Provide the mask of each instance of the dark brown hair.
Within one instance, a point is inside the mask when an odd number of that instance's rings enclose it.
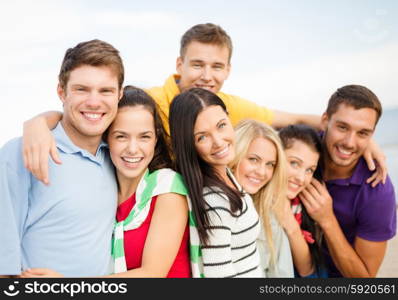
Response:
[[[65,90],[71,71],[82,65],[88,65],[97,67],[102,66],[106,66],[111,67],[117,76],[120,90],[124,80],[124,70],[123,63],[118,50],[111,45],[103,41],[95,39],[90,41],[82,42],[72,48],[69,48],[66,52],[61,67],[58,78],[60,87]]]
[[[372,91],[365,87],[360,85],[347,85],[340,88],[330,97],[327,108],[326,113],[329,118],[337,111],[340,104],[345,104],[354,107],[355,109],[370,108],[375,110],[377,114],[376,125],[378,121],[382,114],[382,107],[380,102],[378,98]]]
[[[230,63],[233,48],[231,39],[224,29],[217,25],[210,23],[204,24],[199,24],[192,27],[187,31],[184,34],[181,39],[180,46],[180,57],[183,59],[186,53],[187,47],[191,42],[195,41],[206,44],[211,44],[223,47],[223,46],[227,47],[229,52],[228,63]]]

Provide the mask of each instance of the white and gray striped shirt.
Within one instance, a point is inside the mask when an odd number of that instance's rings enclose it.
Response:
[[[242,198],[243,205],[241,210],[232,214],[229,200],[223,192],[217,193],[213,192],[208,188],[204,188],[204,198],[209,207],[207,211],[210,219],[209,237],[208,246],[201,246],[202,252],[204,271],[205,277],[265,277],[265,273],[260,266],[260,259],[256,244],[256,240],[260,232],[260,224],[258,215],[253,204],[252,198],[246,193]]]

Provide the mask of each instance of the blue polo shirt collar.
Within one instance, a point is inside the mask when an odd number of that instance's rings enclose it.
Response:
[[[78,153],[87,158],[97,163],[102,164],[105,156],[101,154],[105,151],[104,150],[108,148],[108,145],[104,142],[102,140],[97,149],[95,156],[86,150],[78,147],[74,144],[66,133],[60,121],[52,131],[56,140],[57,146],[58,149],[65,153],[71,154]]]

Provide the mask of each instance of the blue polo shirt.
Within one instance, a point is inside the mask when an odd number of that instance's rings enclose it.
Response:
[[[345,236],[348,242],[353,246],[356,236],[369,241],[387,241],[396,235],[396,205],[394,188],[388,176],[385,184],[379,183],[374,189],[365,181],[371,176],[372,172],[368,168],[364,159],[360,158],[351,177],[344,179],[338,179],[326,181],[327,188],[333,200],[333,205],[334,213]],[[329,271],[329,277],[340,277],[342,276],[335,266],[326,248],[325,250]]]
[[[111,273],[111,239],[117,204],[117,188],[114,171],[105,142],[100,144],[95,156],[73,144],[60,123],[53,131],[63,165],[56,165],[49,159],[50,186],[46,186],[33,177],[23,166],[21,147],[21,138],[12,139],[0,151],[0,275],[20,274],[21,270],[36,267],[53,269],[68,277],[85,276],[96,276]]]

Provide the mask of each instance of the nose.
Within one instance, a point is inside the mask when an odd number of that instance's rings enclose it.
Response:
[[[223,136],[220,134],[214,134],[213,137],[213,148],[216,149],[220,148],[223,144]]]
[[[344,146],[348,148],[354,148],[355,146],[355,132],[351,132],[353,133],[347,133],[344,139]]]
[[[128,145],[127,144],[127,149],[128,153],[132,155],[137,153],[138,149],[138,145],[135,139],[130,139]]]
[[[201,79],[205,81],[210,81],[211,79],[211,67],[209,66],[205,66],[202,70]]]
[[[86,106],[90,108],[91,109],[99,109],[100,105],[100,95],[94,91],[93,91],[89,93],[85,102]]]
[[[294,175],[294,177],[295,181],[301,185],[304,183],[305,179],[305,169],[299,169]]]
[[[265,164],[261,163],[262,164],[258,164],[256,169],[255,172],[255,173],[261,177],[265,177],[267,173],[267,166]]]

